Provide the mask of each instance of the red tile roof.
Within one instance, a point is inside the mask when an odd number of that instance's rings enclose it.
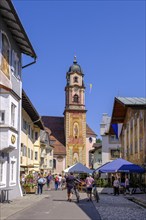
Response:
[[[45,127],[47,127],[47,132],[49,128],[50,132],[51,131],[50,137],[50,141],[54,142],[53,143],[54,149],[54,154],[56,154],[65,155],[66,153],[65,142],[64,125],[64,117],[48,116],[42,116],[42,120],[44,124]]]
[[[96,137],[97,136],[93,130],[87,125],[89,124],[86,124],[86,135],[89,136],[95,136]]]
[[[66,147],[65,140],[64,123],[64,117],[48,116],[42,116],[41,118],[43,122],[45,127],[46,127],[45,129],[50,135],[50,141],[52,141],[54,148],[54,154],[66,154],[66,150],[65,145]],[[89,136],[97,136],[93,130],[86,124],[86,135]]]

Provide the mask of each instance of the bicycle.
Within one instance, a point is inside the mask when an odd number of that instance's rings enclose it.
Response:
[[[92,193],[94,197],[94,198],[98,204],[99,200],[99,194],[98,193],[96,184],[94,184],[92,189]]]
[[[75,194],[77,201],[77,203],[79,203],[80,197],[77,185],[76,183],[73,188],[72,193]]]

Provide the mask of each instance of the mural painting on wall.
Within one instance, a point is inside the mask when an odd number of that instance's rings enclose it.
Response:
[[[78,123],[74,123],[73,130],[73,136],[76,138],[78,138],[79,134],[79,128]]]
[[[79,156],[77,152],[75,152],[73,156],[73,162],[74,164],[79,162]]]
[[[9,47],[9,43],[7,38],[3,33],[2,36],[2,46],[3,44],[2,51],[2,59],[1,68],[3,73],[10,79],[9,70],[9,56],[10,52]]]

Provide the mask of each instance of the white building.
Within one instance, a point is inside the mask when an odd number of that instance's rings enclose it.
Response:
[[[29,55],[35,59],[36,55],[29,40],[21,23],[13,5],[11,1],[1,0],[0,3],[0,189],[11,188],[10,194],[9,198],[11,199],[21,195],[20,182],[19,184],[20,166],[20,144],[21,122],[21,107],[22,87],[21,74],[22,62],[21,57],[22,53]]]
[[[100,134],[102,138],[102,164],[104,164],[113,160],[120,157],[120,149],[121,145],[119,139],[116,138],[116,135],[109,135],[109,130],[110,126],[111,118],[107,113],[103,113],[102,118],[102,120],[100,126]]]
[[[41,149],[41,153],[40,157],[41,155],[40,164],[40,169],[44,174],[53,173],[53,148],[50,144],[50,139],[48,131],[48,129],[46,129],[46,131],[41,130],[40,135]]]

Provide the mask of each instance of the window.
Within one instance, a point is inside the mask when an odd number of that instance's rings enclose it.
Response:
[[[0,124],[4,124],[5,122],[5,111],[0,111]]]
[[[130,126],[132,130],[133,128],[133,119],[130,120]]]
[[[33,140],[34,133],[33,129],[31,127],[31,137]]]
[[[5,34],[2,34],[2,56],[1,69],[6,76],[10,79],[9,71],[9,67],[10,53],[10,48],[8,40]]]
[[[73,102],[78,103],[79,102],[79,98],[77,94],[75,94],[73,98]]]
[[[133,152],[133,147],[131,143],[130,148],[130,153],[132,156]]]
[[[10,158],[10,185],[16,185],[16,160],[13,156],[13,158]]]
[[[49,167],[52,167],[53,163],[52,165],[52,160],[49,160]]]
[[[53,159],[53,168],[56,169],[56,159]]]
[[[38,153],[39,152],[35,151],[35,160],[38,160]]]
[[[38,138],[38,132],[35,132],[35,140],[39,139]]]
[[[144,112],[140,111],[140,120],[144,119],[143,118],[143,113]]]
[[[26,130],[27,130],[27,123],[23,118],[23,129]]]
[[[29,124],[28,127],[28,133],[30,137],[31,132],[31,128]]]
[[[33,160],[33,150],[31,150],[31,160]]]
[[[116,149],[115,150],[111,150],[111,158],[113,159],[121,157],[120,156],[120,151]]]
[[[12,63],[11,61],[12,68],[11,66],[12,71],[16,77],[20,79],[20,63],[17,53],[16,54],[13,50],[12,55]]]
[[[74,79],[74,83],[77,82],[78,84],[78,77],[76,76],[72,79]]]
[[[24,146],[22,142],[21,144],[21,148],[22,156],[24,156]]]
[[[111,135],[110,137],[110,141],[113,142],[117,141],[118,139],[117,140],[116,135]]]
[[[140,138],[139,143],[140,141],[140,151],[144,150],[143,149],[143,138]]]
[[[54,155],[52,153],[53,151],[51,149],[50,154],[50,156]]]
[[[89,137],[89,142],[92,143],[93,139],[92,141],[92,137]]]
[[[27,149],[25,145],[23,145],[23,152],[22,156],[28,157],[27,156]]]
[[[30,148],[28,148],[28,158],[30,158]]]
[[[15,110],[16,106],[12,103],[11,104],[11,124],[14,128],[15,126]]]
[[[137,141],[135,141],[135,153],[137,153],[138,152]]]
[[[5,173],[6,175],[7,162],[5,161],[0,161],[0,189],[1,187],[1,186],[5,186],[6,184],[6,177]]]

